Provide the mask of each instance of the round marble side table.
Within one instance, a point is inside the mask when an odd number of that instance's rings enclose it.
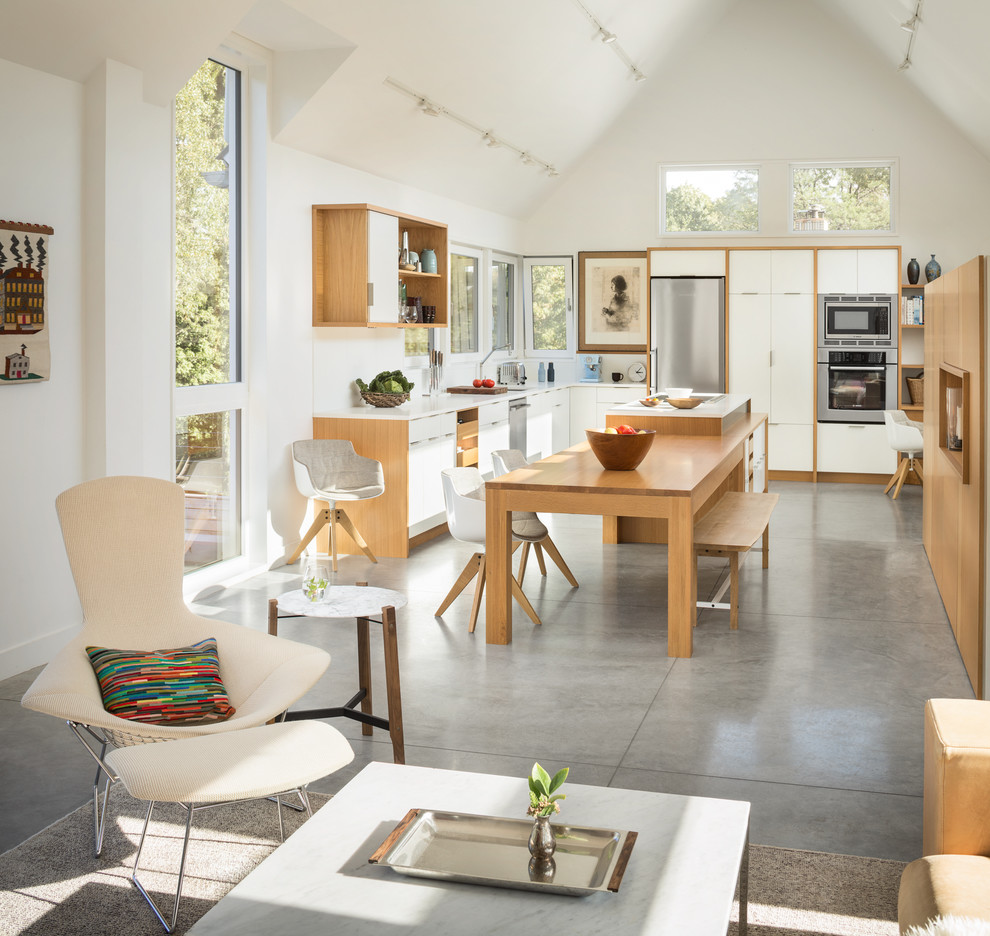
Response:
[[[314,602],[308,600],[300,587],[269,600],[268,633],[277,636],[279,620],[292,617],[355,618],[357,623],[357,647],[359,686],[357,693],[342,706],[330,708],[288,712],[284,719],[288,721],[315,718],[345,717],[362,722],[362,735],[371,736],[375,727],[388,730],[393,748],[393,759],[396,764],[404,764],[404,741],[401,705],[395,610],[407,604],[406,596],[396,591],[358,583],[354,586],[328,586],[324,599]],[[382,624],[388,719],[373,715],[369,633],[370,621]],[[355,710],[360,702],[361,711]]]

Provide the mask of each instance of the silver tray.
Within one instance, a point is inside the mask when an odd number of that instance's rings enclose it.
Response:
[[[577,896],[584,896],[599,892],[617,892],[637,836],[634,832],[553,824],[558,844],[551,866],[539,865],[531,860],[528,845],[533,820],[521,820],[412,808],[370,858],[368,862],[383,864],[402,874],[437,879]]]

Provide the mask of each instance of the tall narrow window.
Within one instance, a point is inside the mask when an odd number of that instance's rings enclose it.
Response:
[[[515,262],[494,258],[491,265],[492,295],[492,318],[491,349],[512,348],[514,344],[515,286]]]
[[[461,252],[452,252],[450,256],[450,350],[452,354],[476,353],[479,349],[479,311],[481,259],[479,255],[474,255]]]
[[[572,258],[568,257],[555,258],[526,258],[524,262],[524,312],[528,349],[550,356],[565,356],[573,346]]]
[[[241,389],[239,224],[240,72],[210,59],[203,64],[175,97],[175,337],[176,479],[186,490],[186,571],[240,555],[240,407],[229,404]],[[217,394],[222,385],[224,389],[222,406]]]

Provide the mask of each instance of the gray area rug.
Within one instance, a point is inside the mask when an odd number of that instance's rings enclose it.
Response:
[[[118,785],[112,791],[103,853],[99,860],[92,857],[92,806],[83,806],[0,857],[0,936],[156,936],[165,932],[129,879],[144,817],[144,804],[134,800]],[[897,889],[904,863],[753,845],[750,851],[749,936],[897,936]],[[176,934],[185,932],[278,845],[275,805],[267,801],[207,810],[195,816]],[[142,860],[141,879],[168,916],[171,911],[184,826],[184,809],[164,804],[156,808]],[[302,815],[285,809],[287,835],[301,824]],[[326,795],[310,794],[314,811],[328,801]],[[728,936],[737,936],[737,923],[731,923]]]

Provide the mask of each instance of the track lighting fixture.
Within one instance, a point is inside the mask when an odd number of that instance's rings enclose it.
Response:
[[[916,0],[915,10],[912,16],[907,20],[900,24],[900,28],[909,33],[908,43],[904,58],[896,70],[899,72],[903,72],[909,69],[912,64],[912,57],[913,46],[922,22],[921,15],[921,11],[923,0]]]
[[[530,153],[502,139],[496,137],[492,130],[486,129],[438,104],[422,94],[394,79],[387,77],[384,84],[414,100],[418,109],[425,115],[434,117],[442,116],[478,135],[483,143],[489,148],[504,147],[516,153],[525,165],[538,167],[551,177],[558,177],[559,173],[554,166],[536,158]]]
[[[606,29],[598,19],[581,0],[574,0],[575,4],[579,7],[592,24],[595,30],[592,38],[599,38],[602,43],[610,47],[630,72],[636,82],[643,82],[647,78],[631,59],[618,42],[616,34]]]
[[[917,16],[913,16],[908,20],[901,24],[901,29],[911,33],[915,32],[919,21]]]
[[[609,44],[615,42],[617,38],[615,34],[607,31],[603,27],[599,31],[601,37],[601,41],[605,44]]]

